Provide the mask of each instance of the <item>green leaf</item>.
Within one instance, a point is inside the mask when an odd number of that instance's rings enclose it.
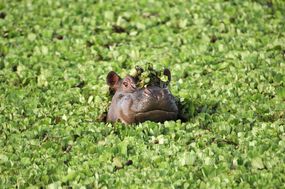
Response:
[[[0,154],[0,161],[4,163],[7,162],[8,162],[9,158],[5,155],[4,154]]]
[[[261,158],[258,157],[253,159],[252,158],[251,163],[252,167],[256,169],[263,169],[264,167],[264,166],[263,162]]]
[[[113,158],[113,165],[117,167],[118,168],[122,168],[123,166],[123,165],[121,161],[118,157],[114,157],[116,158]]]
[[[30,33],[28,34],[28,38],[30,41],[34,41],[36,38],[37,37],[36,34],[32,33]]]

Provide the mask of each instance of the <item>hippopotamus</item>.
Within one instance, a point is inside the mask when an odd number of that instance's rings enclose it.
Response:
[[[137,86],[138,79],[128,74],[125,78],[121,78],[116,72],[112,71],[109,72],[106,79],[110,90],[114,94],[110,105],[107,114],[107,122],[115,122],[119,121],[126,124],[137,123],[143,122],[147,120],[157,122],[163,122],[167,120],[175,120],[179,118],[178,112],[178,106],[176,102],[175,98],[171,93],[167,86],[171,79],[171,73],[168,68],[163,70],[163,75],[168,77],[168,82],[159,82],[161,83],[154,82],[148,86],[140,87]]]

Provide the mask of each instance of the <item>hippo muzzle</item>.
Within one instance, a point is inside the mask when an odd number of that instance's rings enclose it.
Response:
[[[158,122],[161,122],[167,120],[173,120],[177,118],[177,114],[178,110],[175,101],[174,97],[170,94],[169,90],[165,88],[153,87],[147,87],[149,88],[140,89],[135,91],[131,93],[119,93],[114,95],[110,109],[108,113],[107,120],[112,121],[116,120],[116,121],[120,120],[124,123],[136,123],[143,122],[147,120]]]

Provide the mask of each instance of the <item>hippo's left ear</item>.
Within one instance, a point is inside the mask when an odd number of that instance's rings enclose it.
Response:
[[[163,75],[166,75],[168,78],[168,84],[171,80],[171,73],[169,69],[164,69],[163,71]]]
[[[117,90],[119,86],[119,82],[121,79],[119,75],[115,72],[114,71],[110,71],[112,72],[109,72],[106,79],[107,81],[107,83],[112,91],[116,91]]]

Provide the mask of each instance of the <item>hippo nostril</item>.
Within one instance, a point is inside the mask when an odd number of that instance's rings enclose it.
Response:
[[[151,94],[151,91],[147,88],[145,88],[144,91],[146,94]]]
[[[162,98],[163,96],[164,98],[165,94],[167,94],[165,90],[161,90],[161,94],[160,92]]]
[[[147,88],[144,89],[144,94],[147,96],[152,96],[152,92]]]

